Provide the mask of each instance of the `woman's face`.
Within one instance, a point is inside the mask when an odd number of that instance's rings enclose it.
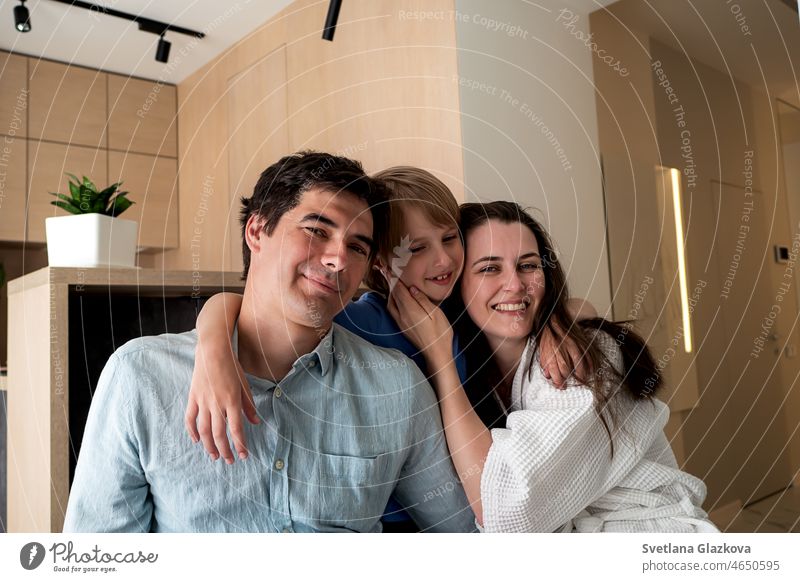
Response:
[[[450,295],[464,265],[464,251],[456,224],[446,225],[439,225],[432,223],[422,210],[413,207],[403,208],[404,230],[410,237],[401,244],[402,249],[397,249],[388,267],[408,287],[415,286],[427,296],[433,303],[439,303]]]
[[[540,252],[535,236],[530,229],[520,223],[506,223],[490,220],[475,229],[468,235],[466,260],[461,289],[464,303],[471,319],[485,334],[491,345],[496,345],[502,340],[527,338],[532,330],[534,317],[539,308],[545,289],[545,282]]]

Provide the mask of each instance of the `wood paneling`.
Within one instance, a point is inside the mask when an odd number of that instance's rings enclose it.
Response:
[[[48,263],[46,248],[32,245],[14,245],[2,244],[0,248],[0,261],[5,269],[7,281],[15,279],[29,272],[46,267]],[[6,366],[8,361],[7,354],[8,338],[7,334],[8,324],[8,287],[3,287],[0,291],[0,366]]]
[[[108,184],[107,173],[107,154],[105,150],[56,143],[28,141],[28,170],[30,178],[29,184],[27,225],[29,242],[45,242],[45,217],[63,215],[67,213],[49,203],[55,199],[49,192],[68,193],[68,178],[64,172],[75,174],[79,178],[87,175],[99,189]]]
[[[177,94],[175,86],[167,85],[158,82],[135,79],[111,74],[108,79],[109,116],[108,123],[108,145],[109,149],[173,157],[177,157]]]
[[[31,137],[51,141],[102,148],[106,148],[107,77],[106,73],[44,60],[30,62],[29,79],[29,133]]]
[[[177,178],[177,87],[157,82],[131,78],[45,60],[33,59],[0,51],[0,211],[0,241],[28,242],[45,242],[44,217],[65,214],[51,204],[50,191],[67,192],[65,172],[89,176],[99,188],[107,185],[108,149],[151,155],[143,157],[132,156],[133,169],[125,174],[127,182],[146,195],[129,213],[134,219],[144,213],[142,246],[148,249],[175,248],[178,244],[177,191],[172,191]],[[159,153],[173,161],[152,158]],[[123,168],[120,161],[115,167],[118,172]]]
[[[27,58],[5,52],[0,52],[0,134],[8,136],[25,137],[27,128],[26,123],[27,113],[28,87]]]
[[[449,19],[422,22],[400,16],[406,11],[421,10],[454,14],[453,2],[420,2],[358,1],[348,3],[341,13],[336,43],[319,42],[328,4],[307,0],[297,0],[287,18],[293,38],[287,45],[290,145],[292,151],[307,148],[346,153],[361,160],[369,172],[400,164],[416,165],[433,171],[449,186],[458,200],[463,200],[461,134],[458,92],[455,28]]]
[[[9,294],[9,329],[14,331],[15,341],[9,343],[8,413],[8,531],[26,532],[39,531],[59,531],[51,521],[53,492],[57,489],[66,493],[65,487],[51,488],[51,473],[53,469],[51,455],[51,399],[61,401],[65,399],[63,366],[66,366],[66,337],[52,332],[55,342],[51,342],[51,332],[58,328],[58,320],[54,319],[51,326],[51,294],[49,285],[42,285],[23,294]],[[53,375],[54,363],[59,367],[59,377]]]
[[[139,222],[139,246],[148,247],[174,248],[178,246],[178,193],[176,181],[177,171],[177,163],[176,159],[138,154],[126,154],[109,150],[109,177],[112,182],[123,182],[122,189],[130,192],[128,198],[136,203],[122,217]]]
[[[239,216],[240,198],[251,196],[259,176],[263,170],[286,153],[289,147],[287,117],[286,86],[286,49],[282,46],[269,54],[257,63],[229,80],[227,93],[229,142],[228,148],[230,207],[228,219],[230,226],[225,238],[226,255],[230,255],[231,269],[238,270],[242,268]]]
[[[214,268],[238,269],[240,234],[232,229],[235,196],[245,192],[258,164],[269,165],[282,155],[305,148],[336,152],[362,161],[368,173],[399,164],[417,165],[433,171],[449,185],[458,199],[463,199],[463,171],[458,92],[455,29],[451,19],[422,22],[400,17],[398,3],[385,0],[354,0],[343,5],[335,43],[319,41],[327,3],[302,0],[293,3],[258,30],[182,82],[178,87],[179,117],[181,248],[165,254],[165,268]],[[263,112],[277,107],[282,81],[272,59],[281,45],[286,45],[286,117],[280,122],[263,113],[248,117],[243,111],[248,102]],[[403,11],[417,10],[455,12],[454,0],[409,0],[402,5]],[[271,70],[264,79],[251,78],[245,72],[261,65]],[[248,119],[243,139],[234,126],[243,115]],[[237,81],[251,85],[252,96],[237,90]],[[286,135],[286,149],[281,152],[283,131]],[[227,236],[233,244],[222,246]]]
[[[26,186],[27,176],[27,140],[3,135],[0,139],[0,241],[20,241],[24,239],[25,229]]]

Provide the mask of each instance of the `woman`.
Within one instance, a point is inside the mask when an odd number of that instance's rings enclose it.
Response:
[[[706,489],[700,480],[679,470],[662,430],[668,418],[668,408],[652,396],[661,384],[652,358],[642,340],[627,328],[597,318],[571,326],[564,298],[568,297],[566,279],[545,230],[516,204],[508,202],[461,205],[461,228],[467,250],[460,292],[468,317],[458,317],[459,335],[470,365],[466,389],[495,399],[507,413],[506,427],[489,431],[472,406],[447,349],[454,333],[443,313],[416,289],[398,285],[389,302],[389,310],[412,342],[422,350],[439,399],[449,450],[479,524],[487,531],[645,531],[660,532],[717,531],[700,508]],[[563,391],[555,390],[538,369],[539,340],[546,332],[578,345],[583,366]],[[562,342],[559,349],[567,363],[573,360]]]

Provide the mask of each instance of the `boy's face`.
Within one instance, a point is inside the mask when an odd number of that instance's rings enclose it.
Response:
[[[399,270],[399,278],[408,287],[415,286],[435,303],[441,302],[451,294],[463,268],[464,260],[464,249],[455,223],[448,225],[441,225],[433,223],[422,210],[414,207],[403,208],[404,231],[408,237],[408,248],[401,251],[410,253],[408,262],[399,269],[393,268],[390,263],[389,267],[395,274]]]
[[[315,188],[303,193],[297,206],[283,215],[272,235],[267,235],[260,219],[251,216],[246,228],[247,243],[251,251],[251,262],[248,278],[248,287],[252,287],[256,297],[256,306],[265,316],[278,317],[303,326],[327,330],[333,318],[353,296],[364,276],[369,265],[373,233],[372,215],[366,203],[355,196],[345,192],[334,193]]]

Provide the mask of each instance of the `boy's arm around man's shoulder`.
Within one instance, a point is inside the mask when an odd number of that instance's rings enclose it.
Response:
[[[141,464],[132,411],[132,402],[137,401],[137,371],[132,364],[133,354],[129,351],[122,354],[118,351],[108,361],[99,379],[88,416],[71,490],[64,525],[64,532],[150,532],[153,513],[153,506],[148,485]]]

